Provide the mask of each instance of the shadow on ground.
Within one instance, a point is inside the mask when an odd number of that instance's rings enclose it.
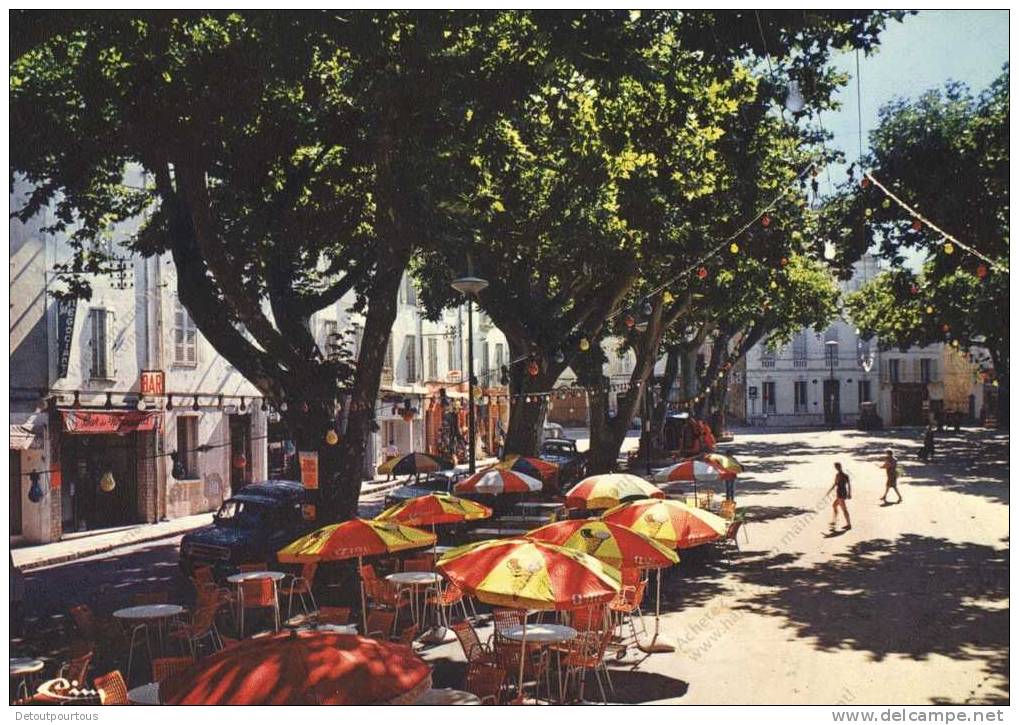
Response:
[[[921,660],[935,653],[955,659],[974,659],[988,662],[987,675],[1007,678],[1008,643],[1008,551],[975,544],[961,544],[942,539],[908,534],[895,541],[881,539],[862,542],[825,563],[796,567],[788,556],[782,561],[770,560],[758,566],[743,568],[739,573],[743,582],[767,588],[751,594],[738,608],[758,614],[781,617],[797,637],[811,639],[818,650],[833,651],[847,647],[868,652],[875,662],[894,654]]]

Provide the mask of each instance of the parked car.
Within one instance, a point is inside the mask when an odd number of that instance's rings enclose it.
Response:
[[[577,450],[576,441],[571,439],[563,438],[550,438],[543,442],[538,456],[543,460],[557,464],[559,468],[559,484],[560,490],[564,490],[586,476],[586,456]]]
[[[264,562],[271,565],[276,561],[276,552],[291,542],[314,529],[317,525],[304,519],[301,508],[306,501],[306,492],[301,484],[293,481],[271,480],[248,485],[226,500],[214,516],[212,524],[184,535],[180,548],[180,567],[188,576],[197,566],[212,565],[218,576],[226,576],[243,563]]]

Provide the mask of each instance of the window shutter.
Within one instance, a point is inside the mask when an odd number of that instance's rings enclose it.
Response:
[[[105,364],[106,376],[110,378],[115,377],[117,369],[116,360],[115,334],[116,328],[115,322],[116,318],[115,311],[107,310],[104,316],[105,328],[106,357]]]
[[[918,357],[913,360],[913,378],[912,382],[922,382],[922,366],[921,361]]]
[[[938,362],[937,358],[932,358],[930,361],[930,374],[931,382],[936,382],[939,380],[938,373]]]

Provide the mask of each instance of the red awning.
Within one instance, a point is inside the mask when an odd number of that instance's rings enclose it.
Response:
[[[96,411],[75,410],[62,412],[64,431],[71,434],[89,435],[94,434],[124,434],[159,430],[161,425],[162,415],[161,411]]]

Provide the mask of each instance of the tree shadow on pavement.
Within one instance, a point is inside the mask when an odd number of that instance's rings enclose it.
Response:
[[[757,567],[741,570],[743,581],[769,590],[755,593],[738,608],[755,613],[783,618],[799,637],[813,639],[818,650],[831,651],[847,647],[868,652],[876,662],[894,654],[921,660],[934,653],[957,659],[987,660],[989,674],[1001,674],[1000,656],[1008,657],[1008,551],[970,543],[961,544],[942,539],[908,534],[896,541],[880,539],[857,543],[849,552],[837,555],[830,561],[809,566]]]

